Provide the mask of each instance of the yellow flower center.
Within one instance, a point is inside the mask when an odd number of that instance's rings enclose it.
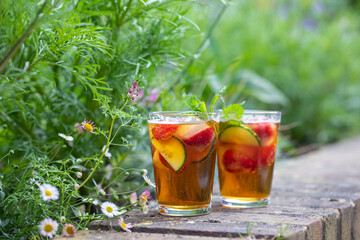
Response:
[[[121,227],[123,228],[127,228],[127,225],[123,222],[121,222]]]
[[[53,231],[53,226],[51,224],[47,224],[47,226],[46,224],[44,228],[45,232],[49,232],[48,233]]]
[[[148,200],[146,195],[143,195],[142,197],[143,201],[147,202],[147,200]]]
[[[106,208],[107,212],[111,212],[109,213],[113,212],[113,208],[109,206],[107,207]]]
[[[53,193],[49,190],[45,190],[45,195],[47,196],[51,196],[52,194]]]
[[[90,124],[86,123],[84,124],[84,128],[88,131],[92,132],[94,130],[92,126]]]
[[[68,226],[66,229],[66,231],[69,235],[73,235],[74,233],[73,227],[72,226]]]

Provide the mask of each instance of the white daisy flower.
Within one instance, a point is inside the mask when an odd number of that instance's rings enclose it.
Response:
[[[150,186],[155,188],[157,186],[153,183],[152,183],[148,176],[143,174],[142,176],[145,182]]]
[[[117,216],[121,214],[118,210],[118,207],[113,203],[109,202],[105,202],[101,204],[101,210],[103,213],[104,214],[108,217],[112,217]]]
[[[62,133],[58,133],[58,137],[59,136],[66,140],[70,142],[71,142],[75,139],[71,136],[66,136],[66,135]]]
[[[51,238],[55,235],[58,228],[58,224],[57,221],[53,220],[50,218],[46,218],[40,223],[39,228],[40,234],[45,237],[49,237]]]
[[[76,231],[75,227],[71,224],[64,224],[62,231],[62,235],[65,237],[73,237],[75,235]]]
[[[99,201],[97,199],[91,198],[86,198],[88,199],[83,199],[82,202],[94,204],[92,205],[99,205]]]
[[[57,188],[49,184],[43,184],[39,186],[41,193],[41,195],[44,201],[48,201],[53,200],[55,201],[58,200],[59,196],[59,192]]]
[[[112,156],[112,155],[109,151],[109,146],[106,150],[104,155],[108,158],[110,159]],[[103,153],[106,147],[106,145],[104,145],[102,149],[102,151]]]

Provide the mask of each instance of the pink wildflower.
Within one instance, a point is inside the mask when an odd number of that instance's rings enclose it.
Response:
[[[148,202],[148,200],[152,198],[152,197],[149,190],[145,190],[141,195],[139,199],[140,199],[140,206],[145,206]]]
[[[124,223],[124,220],[121,216],[118,220],[119,225],[123,230],[127,232],[131,232],[130,228],[134,228],[133,227],[131,223]]]
[[[85,131],[84,130],[83,127],[80,123],[76,123],[75,126],[75,127],[80,135],[81,134]]]
[[[137,194],[138,193],[134,192],[132,194],[131,192],[129,199],[130,197],[130,203],[133,204],[137,201]]]
[[[128,95],[131,99],[131,101],[135,102],[139,99],[143,97],[144,93],[144,91],[143,89],[139,89],[138,83],[137,81],[133,81],[131,85],[130,86],[129,90],[127,92]]]
[[[75,227],[71,224],[64,224],[62,231],[62,235],[66,237],[70,237],[74,236],[76,232]]]
[[[86,118],[85,118],[81,125],[82,129],[84,129],[85,130],[93,133],[94,129],[95,129],[95,125],[94,122],[93,122],[90,120],[86,120]]]

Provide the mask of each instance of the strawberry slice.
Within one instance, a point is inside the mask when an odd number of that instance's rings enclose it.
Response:
[[[206,124],[195,124],[197,125],[187,126],[181,129],[179,129],[179,135],[182,136],[183,142],[187,144],[187,145],[196,146],[201,146],[206,145],[210,143],[214,140],[215,134],[213,127],[210,126]]]
[[[180,125],[170,124],[156,124],[151,130],[153,135],[155,139],[160,140],[166,140],[170,138],[177,130],[179,126]]]
[[[270,145],[270,146],[263,147],[261,148],[261,152],[260,165],[263,166],[267,166],[271,165],[274,161],[275,160],[275,156],[276,150],[274,145]]]
[[[254,161],[244,153],[236,151],[229,149],[231,150],[228,150],[224,153],[222,161],[225,168],[228,172],[235,173],[243,172],[245,170],[250,170],[252,171],[256,169],[257,165],[255,161]]]
[[[256,123],[258,124],[253,124],[249,125],[259,138],[263,146],[271,143],[276,134],[276,126],[272,123]]]

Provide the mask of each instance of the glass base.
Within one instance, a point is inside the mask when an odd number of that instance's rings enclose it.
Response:
[[[159,205],[159,212],[161,215],[172,216],[195,216],[209,214],[211,209],[211,205],[205,206],[200,208],[190,209],[189,208],[183,209],[177,208],[161,205]]]
[[[265,199],[263,199],[256,201],[249,201],[241,200],[240,198],[236,199],[232,199],[223,197],[221,197],[221,201],[222,205],[226,207],[241,208],[251,208],[262,207],[266,207],[269,203],[270,205],[270,197]]]

